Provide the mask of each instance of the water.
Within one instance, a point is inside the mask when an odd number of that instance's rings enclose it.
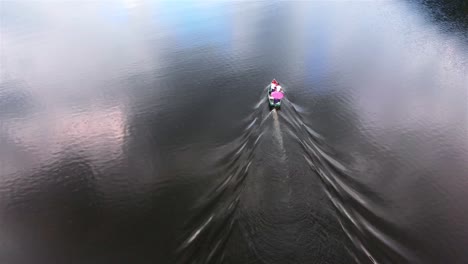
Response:
[[[430,1],[410,3],[403,1],[308,2],[282,1],[254,2],[105,1],[65,2],[1,1],[0,6],[1,29],[0,122],[0,254],[1,263],[417,263],[468,263],[468,212],[465,206],[468,170],[468,33],[462,6],[438,6]],[[269,112],[264,88],[274,77],[285,85],[286,96],[281,110]]]

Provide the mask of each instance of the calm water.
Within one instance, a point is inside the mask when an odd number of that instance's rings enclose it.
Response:
[[[402,1],[308,2],[278,1],[256,2],[230,2],[126,1],[46,2],[26,1],[0,2],[1,35],[0,112],[0,262],[5,264],[54,263],[279,263],[468,263],[468,192],[468,28],[460,16],[446,16],[434,5]],[[268,111],[264,88],[274,77],[284,84],[286,95],[281,111]]]

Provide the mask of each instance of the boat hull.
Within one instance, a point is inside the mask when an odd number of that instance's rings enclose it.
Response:
[[[268,87],[267,92],[267,102],[268,100],[270,110],[275,109],[280,109],[281,107],[281,99],[279,102],[275,103],[273,99],[270,99],[270,95],[272,91],[271,87],[271,83]]]

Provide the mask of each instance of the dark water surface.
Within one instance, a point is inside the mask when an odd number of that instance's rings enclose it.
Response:
[[[265,2],[165,1],[69,1],[1,1],[0,136],[0,264],[53,263],[279,263],[468,263],[468,60],[468,36],[462,15],[445,15],[430,1],[413,2],[399,1],[314,2],[272,1]],[[266,86],[273,77],[284,83],[287,96],[280,111],[268,111],[264,92]]]

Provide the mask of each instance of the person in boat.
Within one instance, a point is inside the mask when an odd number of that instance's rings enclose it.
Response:
[[[273,82],[272,80],[271,87],[270,91],[275,91],[277,84],[276,80],[274,80]]]
[[[284,93],[284,92],[281,86],[278,84],[276,87],[276,91],[279,92]]]
[[[275,104],[281,101],[280,100],[280,99],[275,98],[272,96],[271,95],[271,94],[268,96],[269,100],[273,100],[274,105]]]

